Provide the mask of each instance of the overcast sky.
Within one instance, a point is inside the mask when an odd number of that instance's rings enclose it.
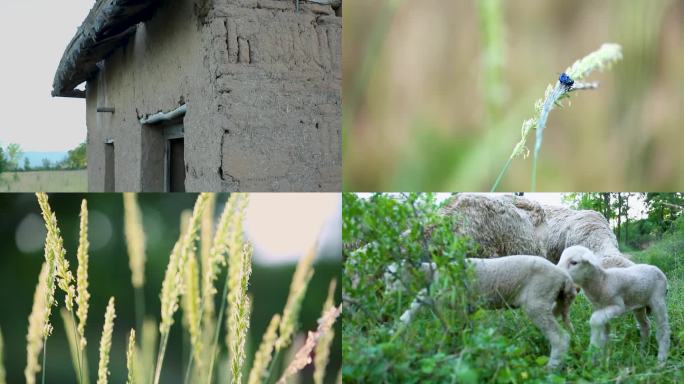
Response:
[[[54,74],[65,48],[86,16],[94,2],[93,0],[73,0],[59,1],[37,0],[0,0],[0,47],[2,47],[2,60],[0,60],[0,103],[4,117],[0,121],[0,142],[4,148],[9,143],[19,143],[24,151],[65,151],[73,148],[86,139],[85,112],[85,99],[55,98],[50,96]]]

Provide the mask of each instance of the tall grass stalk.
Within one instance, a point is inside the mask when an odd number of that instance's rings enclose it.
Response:
[[[313,376],[315,384],[323,384],[326,368],[328,364],[330,354],[330,350],[334,337],[335,333],[332,328],[320,337],[320,339],[315,348],[314,374]],[[324,317],[326,312],[330,310],[334,305],[334,296],[337,282],[334,278],[330,283],[327,298],[323,306],[321,317]]]
[[[486,116],[486,128],[490,130],[498,126],[500,121],[506,93],[504,81],[504,28],[502,0],[477,0],[480,32],[482,44],[481,58],[482,76],[483,81],[482,88],[484,97]]]
[[[79,242],[77,253],[77,260],[78,262],[76,284],[76,302],[78,306],[76,313],[79,319],[76,338],[77,336],[79,340],[77,357],[79,365],[79,377],[82,383],[89,384],[87,362],[87,356],[85,349],[87,342],[85,335],[85,329],[88,313],[90,295],[88,291],[88,253],[89,249],[88,232],[88,217],[87,202],[83,198],[81,206],[80,219]],[[75,319],[71,310],[71,319]],[[83,373],[84,369],[86,373],[84,377]]]
[[[258,384],[264,382],[268,373],[267,369],[271,360],[272,354],[275,344],[278,326],[280,322],[280,315],[276,314],[272,318],[262,338],[262,341],[254,357],[253,365],[248,378],[248,384]]]
[[[141,351],[142,355],[139,361],[140,368],[138,371],[138,380],[143,383],[147,384],[152,382],[155,368],[155,353],[158,341],[157,338],[157,324],[155,320],[150,318],[144,320],[141,338]]]
[[[228,303],[229,314],[226,321],[227,331],[227,336],[231,373],[231,381],[234,383],[241,383],[242,379],[242,374],[245,357],[245,346],[247,334],[249,328],[251,312],[251,300],[247,293],[251,273],[252,255],[252,247],[248,244],[244,244],[242,250],[231,250],[229,253],[229,290],[226,299]]]
[[[44,220],[47,232],[46,241],[46,261],[49,265],[54,264],[57,286],[65,293],[64,298],[65,307],[71,314],[72,319],[74,319],[74,313],[73,304],[75,300],[76,290],[73,284],[74,279],[69,267],[69,263],[66,259],[66,252],[63,245],[63,239],[58,225],[56,216],[49,205],[48,197],[46,193],[37,193],[36,195]],[[87,228],[85,232],[81,226],[81,232],[79,243],[79,249],[86,248],[82,238],[87,237]],[[82,368],[80,354],[77,354],[79,371],[79,383],[82,383]],[[87,313],[87,300],[85,296],[82,296],[80,301],[85,307],[85,313]],[[44,349],[48,334],[44,334]],[[82,227],[84,224],[83,215],[80,222]],[[83,294],[87,294],[87,282]],[[45,379],[45,369],[43,369],[43,382]],[[87,280],[87,271],[83,277]],[[77,337],[78,333],[74,331],[74,337]],[[87,216],[87,207],[84,214]],[[54,299],[54,290],[51,294]],[[80,340],[75,342],[80,345]],[[85,224],[87,227],[87,218]]]
[[[279,335],[275,343],[275,355],[271,361],[268,375],[265,383],[269,384],[274,376],[276,367],[280,364],[280,357],[284,349],[290,345],[292,340],[292,336],[297,329],[302,302],[306,294],[308,285],[314,273],[313,264],[316,254],[317,242],[307,250],[307,251],[299,261],[295,270],[291,283],[287,300],[283,312],[279,328]]]
[[[351,86],[344,96],[345,100],[342,117],[343,121],[342,139],[343,153],[349,150],[349,136],[352,132],[354,121],[357,117],[358,108],[363,104],[364,93],[368,88],[368,84],[374,71],[377,67],[382,50],[383,45],[389,32],[396,13],[405,0],[386,0],[383,9],[378,11],[379,17],[375,20],[373,28],[368,37],[359,68],[355,75]]]
[[[202,260],[202,290],[201,311],[203,319],[204,327],[212,329],[214,325],[214,298],[216,291],[214,284],[221,267],[226,265],[226,255],[228,254],[231,241],[235,239],[232,235],[234,229],[242,219],[248,200],[246,194],[232,193],[226,203],[213,236],[213,240],[206,256]],[[210,229],[203,229],[205,239],[210,235]],[[206,212],[203,218],[203,226],[208,226],[206,216]]]
[[[204,318],[201,320],[205,321],[213,318],[215,310],[214,307],[213,294],[215,290],[212,276],[207,277],[209,281],[204,281],[205,277],[212,267],[211,255],[212,249],[212,239],[214,235],[214,213],[216,202],[216,194],[211,193],[208,197],[204,212],[202,213],[200,233],[200,263],[202,271],[202,293],[201,306]]]
[[[131,329],[129,337],[127,352],[126,357],[128,375],[127,378],[127,384],[134,384],[138,382],[136,379],[137,377],[137,371],[136,367],[137,363],[136,343],[135,334],[135,329]]]
[[[279,327],[279,336],[276,342],[276,350],[279,351],[290,345],[292,336],[296,330],[298,323],[302,302],[306,294],[307,289],[314,272],[313,263],[316,255],[317,243],[308,249],[308,250],[299,261],[295,270],[291,284],[287,301],[283,311],[282,320]]]
[[[289,364],[285,371],[277,383],[280,384],[285,384],[289,378],[301,370],[307,365],[311,363],[311,352],[313,351],[320,339],[324,337],[331,329],[341,311],[341,306],[331,308],[324,312],[320,319],[318,321],[318,329],[314,332],[309,332],[305,343],[296,353],[294,358]]]
[[[514,159],[519,156],[526,157],[530,154],[526,146],[527,135],[532,128],[536,129],[535,147],[532,156],[531,192],[536,190],[536,176],[537,162],[543,138],[543,134],[550,111],[564,98],[569,96],[570,92],[580,90],[593,89],[597,88],[597,83],[578,83],[595,70],[602,70],[608,68],[614,63],[622,59],[621,47],[617,44],[605,43],[597,50],[578,60],[566,69],[565,73],[576,82],[570,87],[557,81],[554,86],[548,85],[543,98],[538,100],[535,104],[535,113],[533,117],[524,121],[521,130],[521,139],[515,146],[494,183],[491,190],[492,192],[496,190]]]
[[[123,193],[124,215],[124,230],[129,260],[129,266],[131,270],[131,282],[134,288],[134,294],[136,321],[138,329],[142,330],[145,310],[144,291],[144,275],[146,258],[145,251],[145,244],[146,240],[143,228],[142,217],[141,211],[135,193]]]
[[[208,194],[202,193],[198,197],[195,203],[192,214],[188,221],[187,230],[182,233],[181,238],[177,241],[171,254],[163,282],[160,296],[161,304],[161,322],[159,327],[160,337],[160,341],[154,379],[155,384],[159,383],[162,366],[169,335],[170,329],[174,322],[173,317],[178,308],[178,303],[179,295],[183,292],[184,286],[183,272],[187,266],[188,260],[195,249],[195,243],[198,239],[201,216],[208,198]]]
[[[63,321],[63,322],[75,373],[84,384],[89,384],[88,366],[79,343],[79,338],[76,329],[76,324],[71,313],[64,308],[59,311]],[[82,376],[82,371],[86,373]]]
[[[37,197],[43,216],[47,233],[47,241],[53,255],[56,269],[57,285],[65,294],[64,301],[65,307],[70,311],[72,310],[75,294],[75,289],[72,284],[74,280],[73,276],[69,268],[69,263],[66,259],[66,252],[63,246],[63,240],[58,226],[56,216],[49,205],[47,193],[37,193]]]
[[[101,337],[99,354],[98,375],[97,384],[108,384],[110,354],[114,322],[115,315],[114,297],[110,297],[104,318],[105,320]]]
[[[0,384],[6,384],[6,374],[4,366],[4,344],[3,339],[2,332],[0,329]]]
[[[196,362],[198,368],[202,368],[202,342],[200,332],[200,296],[198,263],[194,255],[191,255],[184,272],[184,277],[183,310],[184,320],[190,339],[192,359]],[[191,369],[188,369],[188,375]]]
[[[232,194],[227,203],[215,234],[211,254],[211,263],[215,267],[226,264],[225,255],[228,254],[229,271],[226,277],[221,297],[221,305],[215,326],[210,355],[210,360],[207,383],[211,383],[218,344],[220,329],[225,311],[226,304],[229,300],[231,283],[242,283],[242,278],[246,276],[247,282],[251,271],[251,247],[249,250],[244,249],[244,238],[243,223],[246,207],[248,203],[248,194]],[[213,283],[216,270],[207,273],[215,274],[211,276],[205,275],[205,284],[209,281]],[[250,262],[249,266],[242,265],[244,257],[249,257]],[[241,253],[248,250],[249,256]],[[248,267],[250,273],[245,273]],[[213,297],[213,295],[204,297]]]
[[[159,327],[160,338],[153,382],[157,384],[159,381],[162,365],[171,326],[173,323],[173,317],[178,307],[178,296],[180,292],[182,282],[182,278],[179,272],[180,253],[180,239],[175,244],[170,256],[162,285],[162,289],[160,294],[161,304],[161,320]]]
[[[34,293],[32,310],[29,319],[29,324],[26,338],[27,344],[27,361],[24,373],[25,380],[27,384],[36,384],[35,376],[42,369],[39,361],[41,350],[44,349],[44,343],[47,336],[46,331],[51,329],[49,326],[49,314],[46,313],[52,308],[46,304],[49,297],[48,292],[48,265],[46,261],[42,265],[35,291]]]

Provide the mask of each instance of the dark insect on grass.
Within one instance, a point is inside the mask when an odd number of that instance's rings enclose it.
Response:
[[[569,88],[570,88],[573,86],[574,82],[574,80],[564,72],[559,76],[559,82]]]

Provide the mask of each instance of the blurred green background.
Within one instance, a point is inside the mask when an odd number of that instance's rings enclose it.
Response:
[[[540,155],[537,188],[541,190],[638,190],[642,191],[673,190],[684,187],[684,130],[681,123],[684,103],[684,0],[543,1],[463,0],[350,0],[345,3],[343,54],[344,189],[349,191],[426,190],[488,191],[519,138],[522,122],[533,115],[535,101],[543,96],[547,84],[555,83],[559,74],[575,61],[609,41],[622,45],[624,59],[607,72],[593,74],[587,79],[601,82],[598,90],[573,93],[570,107],[554,110],[549,118]],[[530,159],[515,159],[499,190],[529,190],[531,175]],[[534,147],[534,130],[528,136],[528,148]]]
[[[86,333],[88,341],[87,350],[92,384],[96,381],[99,343],[106,305],[110,295],[116,298],[116,315],[110,364],[110,383],[123,383],[126,377],[126,348],[129,332],[135,322],[133,291],[123,230],[123,207],[121,194],[50,194],[50,203],[57,216],[71,268],[75,274],[78,239],[78,215],[82,198],[88,199],[90,252],[89,279],[91,297]],[[44,230],[37,201],[33,194],[0,194],[0,315],[0,326],[5,340],[4,351],[9,384],[24,382],[23,372],[26,362],[26,334],[33,296],[43,258]],[[147,238],[147,254],[145,290],[146,314],[159,320],[159,294],[170,251],[179,235],[181,210],[192,210],[197,194],[142,194],[138,196]],[[282,312],[295,264],[261,265],[255,261],[249,291],[253,296],[253,311],[247,349],[248,365],[273,314]],[[314,267],[315,271],[302,308],[300,333],[315,328],[331,279],[341,277],[341,249],[323,248]],[[59,308],[55,307],[50,318],[55,330],[47,343],[47,383],[67,383],[76,382]],[[183,344],[180,309],[176,314],[162,371],[161,383],[181,383],[189,349]],[[340,325],[338,321],[327,376],[331,383],[336,379],[341,363]],[[216,219],[220,214],[228,195],[217,195]],[[312,368],[306,367],[302,382],[311,382]],[[219,295],[225,278],[221,274],[217,282]],[[218,360],[217,371],[226,370],[225,363]],[[341,287],[338,283],[336,304],[340,302]],[[60,306],[63,302],[59,290],[56,295]],[[223,334],[219,342],[225,351]]]

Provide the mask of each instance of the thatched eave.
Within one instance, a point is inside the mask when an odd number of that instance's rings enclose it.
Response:
[[[54,78],[52,95],[62,97],[84,97],[84,92],[74,89],[80,84],[94,76],[98,70],[97,64],[128,39],[135,32],[137,24],[150,18],[154,13],[163,0],[97,0],[90,12],[65,50]]]

